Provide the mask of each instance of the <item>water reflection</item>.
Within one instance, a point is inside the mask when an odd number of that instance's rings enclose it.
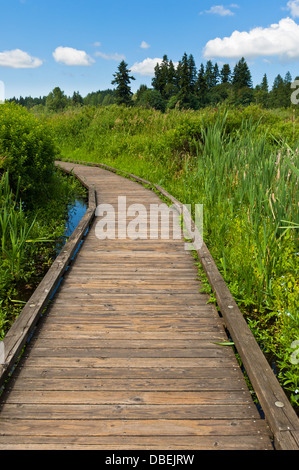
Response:
[[[56,245],[56,255],[58,255],[62,248],[77,226],[84,215],[88,207],[87,201],[83,198],[77,198],[74,203],[69,206],[68,215],[65,227],[65,230],[63,234]]]
[[[83,199],[77,199],[75,202],[69,209],[68,215],[68,219],[66,224],[66,228],[64,233],[64,237],[69,237],[75,229],[84,215],[87,209],[87,204],[85,200]]]

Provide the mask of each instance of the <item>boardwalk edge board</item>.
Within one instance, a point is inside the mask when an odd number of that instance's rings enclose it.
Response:
[[[89,196],[88,207],[84,215],[60,252],[54,261],[44,277],[32,295],[7,333],[3,341],[4,345],[4,363],[0,365],[0,387],[2,387],[18,360],[23,348],[33,332],[36,325],[58,285],[78,247],[94,217],[96,206],[96,193],[93,187],[88,187],[84,180],[78,177],[78,180],[89,190]]]
[[[252,385],[260,403],[272,433],[276,450],[299,450],[299,420],[297,415],[258,344],[224,280],[220,273],[212,256],[205,243],[202,241],[201,248],[196,250],[200,261],[216,298],[219,309],[223,317],[224,321],[242,361]],[[70,163],[98,167],[138,182],[161,195],[170,201],[180,214],[183,210],[184,205],[163,188],[131,173],[111,167],[103,163],[88,162],[76,160],[64,159],[65,163]],[[190,213],[187,213],[189,220],[187,226],[191,239],[195,233],[199,234]],[[184,217],[187,217],[185,208]],[[55,162],[58,167],[59,162]]]

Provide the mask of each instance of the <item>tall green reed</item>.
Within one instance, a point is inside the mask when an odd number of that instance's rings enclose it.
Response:
[[[21,277],[22,271],[22,265],[26,258],[28,244],[48,241],[42,238],[37,238],[29,239],[32,233],[36,222],[35,218],[31,221],[29,221],[22,207],[22,203],[18,198],[18,190],[16,196],[11,190],[9,182],[9,173],[5,172],[0,179],[0,218],[1,262],[2,268],[7,268],[14,279],[17,280]]]
[[[205,124],[203,119],[202,139],[195,144],[197,159],[197,173],[196,186],[193,190],[204,207],[206,234],[223,269],[229,280],[238,287],[238,295],[244,295],[260,308],[267,308],[272,294],[272,278],[278,271],[282,272],[284,261],[284,234],[280,229],[283,219],[292,222],[298,221],[298,207],[295,202],[298,185],[298,177],[285,162],[284,158],[290,155],[290,149],[286,147],[277,153],[270,144],[266,134],[257,134],[258,123],[244,121],[235,135],[226,135],[226,125],[227,113],[219,113],[213,126]],[[291,158],[293,162],[296,156],[292,154]]]

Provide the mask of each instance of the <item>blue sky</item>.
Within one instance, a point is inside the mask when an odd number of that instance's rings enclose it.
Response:
[[[45,96],[57,85],[69,96],[78,90],[84,97],[89,92],[112,88],[111,81],[121,59],[126,61],[136,79],[132,84],[132,90],[136,91],[142,83],[150,86],[154,66],[165,54],[176,63],[184,53],[193,54],[197,67],[209,59],[219,64],[228,63],[233,67],[243,55],[251,70],[254,86],[262,81],[263,74],[267,73],[270,86],[279,72],[283,77],[289,70],[294,80],[299,74],[299,0],[234,0],[230,3],[219,0],[154,0],[146,2],[136,0],[0,0],[0,81],[4,82],[6,99],[15,96]]]

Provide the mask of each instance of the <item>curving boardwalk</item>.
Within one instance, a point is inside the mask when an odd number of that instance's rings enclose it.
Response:
[[[222,321],[213,304],[207,304],[208,296],[201,293],[194,258],[185,248],[184,239],[114,239],[98,240],[95,229],[101,217],[96,217],[82,246],[61,284],[47,313],[39,323],[35,333],[1,398],[0,427],[0,449],[263,449],[272,449],[270,430],[257,411],[232,349],[215,343],[228,341]],[[124,214],[117,213],[118,196],[126,197],[127,206],[135,203],[142,204],[149,210],[149,204],[161,204],[159,197],[153,192],[134,182],[99,168],[63,163],[65,169],[71,169],[90,185],[94,185],[98,204],[112,204],[119,218]],[[179,225],[178,219],[172,223]]]

